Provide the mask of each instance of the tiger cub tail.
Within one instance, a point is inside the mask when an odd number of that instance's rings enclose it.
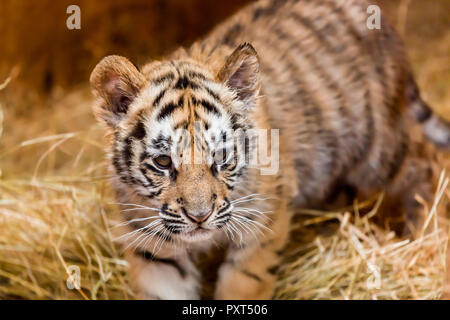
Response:
[[[406,94],[407,100],[407,105],[409,105],[411,113],[415,120],[422,124],[423,131],[427,139],[434,143],[437,146],[444,149],[450,149],[450,122],[444,119],[434,112],[424,100],[421,97],[419,89],[413,77],[411,75],[408,81]]]

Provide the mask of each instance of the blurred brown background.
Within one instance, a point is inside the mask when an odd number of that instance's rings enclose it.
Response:
[[[67,0],[54,1],[50,0],[1,0],[0,5],[0,32],[2,39],[0,54],[0,82],[8,76],[12,70],[19,75],[3,95],[14,92],[15,96],[20,95],[22,102],[47,95],[56,87],[68,88],[74,85],[86,82],[92,69],[102,56],[113,53],[127,56],[135,63],[140,64],[150,59],[159,57],[179,45],[187,45],[206,33],[216,24],[250,1],[244,0],[211,1],[205,0],[113,0],[109,1]],[[437,61],[435,68],[444,67],[448,70],[450,45],[450,0],[379,0],[389,17],[405,37],[416,71],[431,60]],[[66,25],[67,14],[65,9],[72,4],[77,4],[81,9],[81,30],[67,30]],[[448,82],[437,87],[441,94],[448,89]],[[428,83],[431,79],[418,79]]]
[[[18,80],[30,90],[45,94],[50,93],[54,86],[68,87],[87,80],[90,72],[97,62],[105,55],[114,53],[127,56],[140,65],[151,58],[156,58],[179,45],[187,45],[208,31],[219,21],[231,14],[249,0],[210,1],[206,0],[114,0],[110,1],[66,0],[40,0],[36,1],[24,0],[1,0],[0,5],[0,32],[2,40],[0,54],[0,80],[6,78],[13,66],[20,66],[20,76]],[[67,30],[66,19],[70,16],[66,12],[67,6],[77,4],[81,10],[81,30]]]

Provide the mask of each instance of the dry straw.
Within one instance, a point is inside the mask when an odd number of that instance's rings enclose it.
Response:
[[[39,110],[39,117],[48,119],[45,123],[36,124],[36,114],[24,119],[15,116],[8,118],[13,112],[6,110],[0,160],[3,175],[0,180],[0,298],[21,299],[131,299],[135,296],[128,285],[125,262],[111,236],[111,227],[119,222],[117,208],[111,204],[114,200],[108,186],[105,163],[102,159],[101,129],[89,122],[86,131],[86,119],[90,119],[90,101],[84,89],[58,100],[53,110]],[[447,233],[446,225],[440,215],[447,202],[448,179],[442,175],[433,206],[427,209],[427,226],[418,239],[412,241],[397,239],[393,233],[379,228],[370,219],[376,213],[378,201],[371,201],[357,204],[348,212],[325,212],[305,211],[298,213],[302,217],[293,226],[295,236],[280,268],[275,298],[292,299],[433,299],[439,297],[443,282]],[[68,281],[74,280],[74,266],[80,270],[81,287],[68,289]],[[371,213],[362,217],[358,215],[360,208],[374,206]],[[326,235],[323,231],[331,225],[336,225]]]
[[[448,234],[447,221],[438,214],[446,202],[449,180],[442,172],[433,204],[431,209],[424,209],[427,221],[416,240],[398,239],[393,232],[386,231],[371,222],[371,218],[377,213],[378,206],[382,200],[380,196],[369,214],[359,217],[358,212],[360,207],[356,206],[352,216],[349,212],[337,213],[302,212],[315,217],[306,220],[294,227],[300,232],[309,225],[333,220],[338,221],[336,231],[331,235],[324,237],[317,235],[312,242],[291,250],[285,257],[285,262],[280,269],[280,278],[277,286],[276,297],[282,299],[435,299],[440,297],[443,285]]]

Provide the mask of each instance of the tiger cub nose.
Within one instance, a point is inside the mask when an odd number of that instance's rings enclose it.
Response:
[[[199,223],[206,221],[210,215],[211,215],[213,210],[209,210],[208,212],[199,213],[195,214],[188,213],[187,216],[193,221]]]

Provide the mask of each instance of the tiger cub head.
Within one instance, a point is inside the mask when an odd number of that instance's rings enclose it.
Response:
[[[246,170],[245,149],[241,133],[253,126],[249,114],[257,102],[258,88],[258,57],[251,44],[242,44],[226,60],[218,70],[189,58],[153,62],[147,65],[140,71],[126,58],[118,56],[107,56],[100,61],[91,74],[90,81],[94,94],[98,98],[93,110],[97,119],[104,124],[110,137],[109,158],[118,189],[139,198],[140,204],[149,208],[148,215],[157,214],[165,231],[186,241],[196,241],[209,238],[215,230],[221,229],[232,216],[231,192],[243,177]]]

